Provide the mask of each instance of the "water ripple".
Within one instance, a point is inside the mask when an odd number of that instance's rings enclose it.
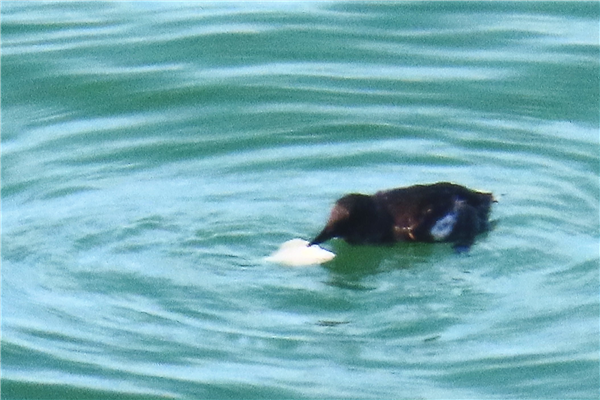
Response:
[[[380,398],[407,396],[429,398],[535,397],[598,398],[598,175],[598,6],[592,3],[256,3],[234,3],[8,3],[3,5],[2,168],[2,388],[6,397],[185,398],[277,397]],[[348,192],[371,192],[410,184],[445,180],[493,192],[499,201],[493,208],[494,230],[480,237],[468,255],[456,256],[449,245],[400,244],[386,248],[353,247],[337,241],[327,244],[338,257],[319,268],[285,268],[264,262],[264,257],[289,238],[313,236],[322,226],[335,199]]]

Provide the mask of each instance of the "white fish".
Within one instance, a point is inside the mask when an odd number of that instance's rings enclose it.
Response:
[[[283,243],[278,250],[265,259],[267,261],[290,266],[301,266],[321,264],[331,260],[335,257],[335,254],[316,245],[308,246],[309,242],[302,239],[293,239]]]

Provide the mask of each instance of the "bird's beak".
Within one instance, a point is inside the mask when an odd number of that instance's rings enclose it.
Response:
[[[327,226],[309,243],[308,247],[313,245],[322,243],[334,237],[334,233],[333,235],[331,231]]]
[[[348,210],[344,207],[338,204],[336,204],[332,210],[328,221],[323,229],[309,244],[309,246],[322,243],[328,240],[338,236],[339,231],[338,227],[340,222],[348,219],[349,215]]]

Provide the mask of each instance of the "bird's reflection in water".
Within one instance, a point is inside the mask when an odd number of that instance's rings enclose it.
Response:
[[[371,290],[376,289],[368,284],[363,282],[366,277],[388,271],[399,269],[408,269],[432,261],[433,253],[446,252],[454,255],[451,247],[443,244],[401,243],[394,245],[368,246],[352,246],[338,239],[331,244],[336,257],[331,261],[322,265],[331,272],[327,285],[354,290]]]

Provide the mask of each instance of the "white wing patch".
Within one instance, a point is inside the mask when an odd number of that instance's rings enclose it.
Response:
[[[452,232],[457,220],[457,214],[453,211],[442,218],[435,223],[430,232],[435,241],[440,241],[446,239]]]

